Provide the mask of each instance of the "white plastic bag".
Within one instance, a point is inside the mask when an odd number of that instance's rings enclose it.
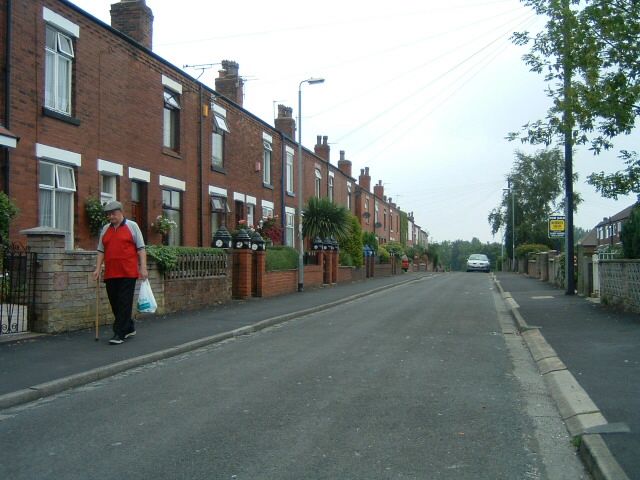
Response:
[[[142,313],[154,313],[157,308],[157,304],[155,298],[151,289],[149,280],[147,278],[141,282],[140,286],[138,299],[137,306],[138,311]]]

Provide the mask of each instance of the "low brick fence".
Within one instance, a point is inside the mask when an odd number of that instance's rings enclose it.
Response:
[[[100,325],[111,324],[113,319],[104,284],[95,282],[92,275],[96,262],[96,251],[65,251],[64,233],[58,230],[39,227],[21,232],[27,236],[29,248],[38,254],[34,312],[29,330],[36,332],[55,333],[93,327],[97,316]],[[210,268],[197,278],[193,268],[185,268],[186,263],[168,279],[160,273],[154,260],[148,259],[149,280],[158,306],[156,314],[163,314],[182,310],[202,308],[231,300],[231,277],[225,273],[228,267],[226,260],[208,258]],[[192,257],[181,261],[201,265],[205,259]],[[136,286],[136,299],[140,282]],[[218,267],[213,269],[214,262]]]
[[[268,297],[296,292],[298,285],[297,270],[265,272],[265,251],[233,250],[226,254],[197,253],[181,255],[176,267],[163,274],[152,259],[148,258],[149,279],[158,307],[155,315],[193,309],[200,309],[229,301],[233,298]],[[29,328],[33,332],[56,333],[94,327],[97,316],[100,325],[112,324],[113,317],[103,282],[94,282],[92,274],[95,268],[96,251],[66,250],[64,233],[55,229],[39,227],[20,232],[27,236],[28,247],[37,254],[38,261],[36,277],[35,301]],[[338,251],[319,253],[318,265],[305,265],[304,288],[315,288],[327,285],[364,280],[374,272],[370,268],[338,267]],[[375,265],[375,276],[382,276],[402,273],[397,263]],[[135,295],[137,299],[140,282],[137,283]]]

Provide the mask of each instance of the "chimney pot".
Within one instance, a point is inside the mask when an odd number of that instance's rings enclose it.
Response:
[[[239,105],[242,107],[244,95],[243,90],[244,80],[239,75],[239,65],[236,61],[224,60],[221,63],[222,67],[219,71],[219,77],[215,79],[215,90]]]
[[[145,0],[123,0],[111,5],[110,13],[111,17],[111,26],[139,43],[146,48],[152,50],[153,16],[152,10],[146,4]]]

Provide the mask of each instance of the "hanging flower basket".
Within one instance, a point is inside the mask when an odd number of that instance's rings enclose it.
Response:
[[[155,221],[151,225],[153,229],[164,237],[168,235],[171,231],[177,227],[176,222],[170,219],[163,215],[158,215]]]

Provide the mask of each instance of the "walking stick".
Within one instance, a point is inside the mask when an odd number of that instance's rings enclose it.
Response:
[[[99,281],[100,279],[98,275],[98,279],[96,281],[96,304],[95,327],[95,341],[99,341],[99,315],[100,293],[100,286]]]

